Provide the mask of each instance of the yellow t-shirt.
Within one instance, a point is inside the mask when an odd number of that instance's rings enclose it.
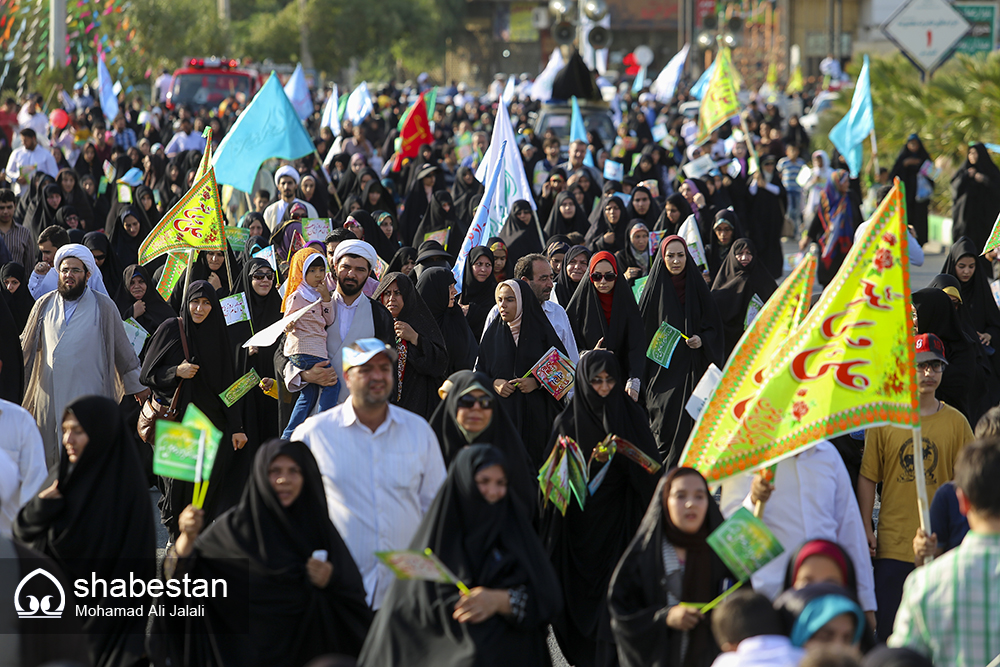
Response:
[[[879,514],[876,557],[910,562],[914,560],[912,541],[919,526],[919,517],[913,460],[912,430],[891,426],[881,426],[866,431],[865,447],[860,473],[864,477],[877,483],[882,482],[881,505]],[[975,438],[966,418],[956,409],[943,403],[937,414],[921,417],[924,466],[928,500],[932,499],[938,488],[953,478],[955,462],[961,449]]]

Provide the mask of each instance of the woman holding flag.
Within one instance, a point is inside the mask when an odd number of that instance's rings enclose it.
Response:
[[[800,242],[800,249],[805,249],[809,243],[818,243],[821,251],[817,274],[817,281],[825,286],[833,279],[853,245],[854,231],[863,220],[860,208],[860,203],[851,189],[851,182],[849,174],[846,170],[838,169],[832,173],[829,181],[820,195],[818,205],[807,235]]]

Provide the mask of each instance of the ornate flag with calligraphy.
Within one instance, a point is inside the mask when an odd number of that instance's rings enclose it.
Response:
[[[990,235],[983,249],[982,254],[984,255],[991,250],[1000,247],[1000,215],[995,222]]]
[[[212,250],[223,251],[226,244],[221,214],[222,208],[213,168],[200,178],[176,205],[167,212],[141,245],[139,251],[139,263],[143,264],[169,251],[181,249]]]
[[[797,331],[787,338],[768,363],[760,389],[746,407],[736,426],[719,440],[720,456],[713,461],[702,461],[698,469],[712,471],[705,477],[716,481],[769,465],[794,455],[818,441],[863,428],[888,424],[904,427],[919,427],[919,408],[914,358],[908,249],[904,187],[899,179],[879,207],[865,232],[851,250],[839,272]]]
[[[725,438],[736,426],[747,405],[756,395],[773,354],[799,326],[806,315],[815,277],[817,261],[815,255],[809,254],[781,284],[764,306],[736,345],[725,367],[718,385],[701,411],[678,465],[696,468],[711,482],[717,481],[713,464],[722,454]]]
[[[699,111],[698,133],[695,141],[696,145],[700,145],[709,139],[712,132],[720,127],[732,117],[740,113],[740,104],[737,97],[738,89],[737,76],[731,62],[731,53],[729,48],[720,45],[719,52],[714,70],[701,103]]]

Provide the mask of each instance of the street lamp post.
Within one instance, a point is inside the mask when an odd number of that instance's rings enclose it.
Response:
[[[67,15],[66,0],[50,0],[49,17],[48,66],[50,70],[60,68],[65,61],[66,39],[66,21]]]

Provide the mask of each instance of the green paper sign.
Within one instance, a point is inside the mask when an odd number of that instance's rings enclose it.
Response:
[[[680,340],[684,337],[682,333],[664,321],[659,327],[653,337],[647,350],[646,356],[650,359],[656,362],[665,368],[669,368],[670,361],[675,350]]]
[[[748,580],[751,575],[783,552],[783,547],[764,522],[754,516],[748,509],[742,507],[709,535],[706,541],[732,573],[742,581]]]
[[[648,276],[645,276],[636,280],[632,288],[633,293],[636,301],[638,303],[644,290],[646,283],[648,279]]]
[[[226,407],[230,407],[237,401],[245,395],[261,382],[261,378],[255,369],[251,368],[251,370],[228,387],[228,388],[219,395]]]
[[[228,225],[223,228],[226,239],[229,243],[234,252],[241,252],[245,249],[247,240],[249,239],[250,233],[249,229]]]
[[[760,296],[755,293],[751,298],[747,308],[744,323],[744,329],[746,330],[752,323],[762,309],[763,309],[764,303]]]
[[[196,476],[200,441],[205,438],[202,478],[209,479],[217,452],[221,432],[212,427],[218,436],[213,438],[211,434],[189,424],[158,420],[156,424],[153,469],[154,474],[189,482],[196,482]],[[194,406],[190,404],[189,411]]]
[[[186,268],[186,253],[170,252],[156,289],[164,300],[168,301],[175,287]]]

